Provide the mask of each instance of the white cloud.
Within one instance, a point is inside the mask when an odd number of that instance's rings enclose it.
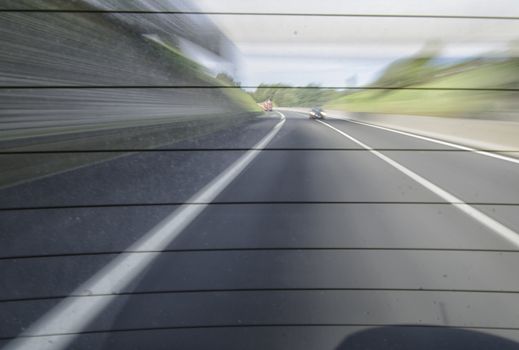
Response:
[[[348,76],[357,75],[359,84],[374,78],[383,66],[396,59],[414,54],[427,42],[436,41],[442,43],[444,55],[450,57],[467,57],[505,49],[510,41],[519,39],[519,21],[494,20],[422,19],[278,16],[251,16],[218,15],[210,17],[235,44],[242,55],[238,78],[246,85],[253,85],[262,82],[284,82],[293,84],[320,83],[324,85],[341,85]],[[403,0],[398,1],[376,0],[351,1],[335,0],[306,1],[302,0],[264,0],[260,1],[228,0],[199,0],[194,3],[203,11],[238,12],[317,13],[410,14],[497,16],[519,16],[518,0],[437,0],[433,1]]]

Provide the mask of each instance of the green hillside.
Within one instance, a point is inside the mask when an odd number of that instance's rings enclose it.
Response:
[[[331,100],[326,103],[326,108],[339,109],[355,112],[364,112],[425,115],[469,117],[478,117],[499,118],[502,114],[508,116],[515,114],[518,108],[519,93],[514,91],[466,91],[432,90],[427,91],[407,90],[364,90]],[[480,89],[493,88],[502,89],[519,88],[519,59],[515,58],[504,59],[484,60],[477,59],[457,64],[445,66],[433,66],[430,60],[409,60],[405,62],[399,62],[389,67],[379,80],[371,85],[387,87],[391,86],[441,89],[446,88],[473,88]]]

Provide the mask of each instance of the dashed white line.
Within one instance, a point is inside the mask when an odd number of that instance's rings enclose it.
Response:
[[[317,120],[317,121],[347,138],[370,152],[379,158],[403,173],[440,197],[477,221],[481,224],[495,232],[508,241],[518,247],[519,247],[519,234],[492,218],[475,208],[465,203],[465,202],[426,179],[383,154],[346,133],[323,121]]]
[[[156,252],[150,253],[144,251],[162,251],[209,205],[203,203],[210,203],[248,166],[276,135],[285,122],[286,117],[279,111],[282,120],[259,142],[190,199],[186,202],[195,204],[181,206],[116,258],[98,272],[32,325],[18,337],[5,346],[4,350],[57,350],[67,348],[74,339],[74,333],[82,332],[117,296],[113,294],[121,292],[142,273],[161,254]]]

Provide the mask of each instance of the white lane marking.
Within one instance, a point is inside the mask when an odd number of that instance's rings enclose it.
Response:
[[[212,201],[250,164],[275,136],[286,121],[286,117],[280,111],[281,121],[259,142],[255,145],[253,150],[249,150],[190,199],[187,201],[194,204],[181,206],[131,246],[123,253],[119,255],[52,309],[45,314],[18,337],[3,348],[7,350],[44,349],[53,350],[64,349],[74,340],[74,336],[69,333],[79,333],[98,316],[116,297],[115,293],[119,293],[139,276],[161,254],[157,252],[150,253],[145,251],[161,251],[167,247],[207,206]],[[94,295],[104,295],[98,298]]]
[[[484,151],[450,142],[440,140],[408,132],[398,130],[390,128],[350,119],[342,117],[338,117],[334,116],[333,118],[347,121],[353,123],[375,128],[399,134],[435,143],[459,149],[490,157],[514,163],[519,164],[519,159],[506,156],[495,153]]]
[[[328,127],[364,148],[373,154],[409,177],[460,210],[491,230],[497,233],[505,239],[518,247],[519,247],[519,234],[504,225],[493,219],[477,209],[465,203],[465,202],[434,184],[428,180],[374,149],[353,137],[327,123],[317,120],[320,123]]]

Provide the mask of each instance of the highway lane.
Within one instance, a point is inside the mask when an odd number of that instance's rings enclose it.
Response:
[[[367,126],[351,123],[341,120],[329,120],[330,124],[361,140],[374,148],[381,149],[382,153],[399,163],[409,168],[438,186],[466,202],[475,203],[475,207],[508,226],[517,229],[519,225],[519,217],[514,208],[519,198],[519,186],[517,186],[518,170],[517,164],[471,152],[463,151],[459,149],[390,132]],[[484,205],[490,203],[511,204],[510,209],[506,206],[500,206]],[[417,151],[411,151],[414,146]],[[392,150],[382,151],[387,148]]]
[[[395,324],[461,326],[478,332],[476,346],[489,346],[487,333],[519,341],[519,286],[516,269],[519,259],[517,247],[471,218],[401,172],[334,131],[295,112],[284,112],[288,120],[264,151],[167,248],[94,322],[72,341],[73,348],[170,348],[177,343],[179,348],[336,348],[370,325],[378,326]],[[3,190],[2,206],[85,206],[80,208],[1,211],[3,238],[5,259],[0,260],[1,301],[2,337],[14,337],[116,255],[91,253],[122,251],[177,206],[171,205],[102,208],[92,204],[182,202],[273,128],[274,118],[247,125],[233,133],[195,141],[196,146],[237,150],[189,154],[173,159],[170,154],[137,154]],[[515,182],[519,174],[519,166],[468,152],[451,152],[447,147],[340,120],[328,120],[329,124],[373,147],[394,149],[381,152],[467,202],[476,202],[479,209],[518,232],[519,196]],[[432,328],[426,336],[449,342],[449,335]],[[517,344],[494,339],[493,348],[517,348]],[[409,326],[400,342],[413,338],[415,328]],[[174,171],[165,171],[172,163]],[[188,175],[196,180],[186,182]]]

